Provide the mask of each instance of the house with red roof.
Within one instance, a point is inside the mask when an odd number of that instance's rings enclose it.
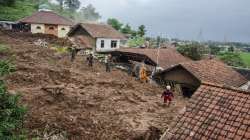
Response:
[[[208,83],[201,83],[201,85],[191,98],[188,104],[178,116],[174,120],[169,126],[166,126],[166,130],[161,139],[162,140],[206,140],[210,139],[217,140],[250,140],[250,112],[249,114],[250,107],[250,92],[231,87],[226,86],[218,84]]]
[[[70,31],[71,26],[75,25],[74,24],[72,21],[51,11],[42,11],[44,10],[36,12],[32,15],[19,20],[18,22],[21,23],[29,25],[29,26],[31,33],[35,34],[37,33],[48,34],[56,36],[60,38],[66,37],[67,33]]]
[[[165,48],[161,48],[157,49],[153,48],[121,48],[112,52],[112,55],[115,56],[119,57],[124,60],[130,60],[139,62],[143,62],[148,65],[155,66],[161,69],[167,69],[176,65],[180,63],[192,61],[192,60],[182,55],[174,48],[167,47]]]
[[[248,82],[248,80],[243,76],[232,68],[228,66],[219,60],[215,59],[211,59],[207,60],[193,61],[181,63],[172,67],[168,68],[161,72],[156,74],[154,78],[158,81],[164,81],[167,83],[175,83],[172,85],[180,85],[182,91],[184,95],[190,97],[196,90],[201,84],[203,82],[209,82],[233,87],[242,88],[246,86]]]
[[[89,23],[79,23],[72,28],[68,34],[68,37],[73,41],[79,46],[82,48],[92,49],[95,52],[101,52],[99,53],[106,52],[110,52],[120,48],[121,39],[122,40],[126,40],[125,36],[121,33],[110,26],[105,24]]]

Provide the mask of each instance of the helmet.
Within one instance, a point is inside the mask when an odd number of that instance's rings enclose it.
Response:
[[[166,89],[169,90],[171,89],[171,86],[167,85],[169,86],[166,86]]]

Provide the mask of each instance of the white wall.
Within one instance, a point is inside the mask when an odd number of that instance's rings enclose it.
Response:
[[[240,87],[240,88],[244,90],[248,90],[250,87],[250,81],[247,81],[249,82],[245,84]]]
[[[70,26],[58,25],[58,37],[61,38],[66,37],[67,34],[70,30]],[[63,27],[65,30],[62,30]]]
[[[45,25],[43,24],[31,24],[31,32],[35,34],[36,33],[45,33]],[[41,28],[42,29],[37,29],[37,26],[40,26]]]
[[[96,41],[96,51],[98,52],[102,52],[113,51],[120,48],[120,39],[112,39],[102,38],[98,38]],[[111,42],[112,40],[117,41],[117,47],[115,48],[111,48]],[[104,40],[104,48],[101,48],[101,40]]]

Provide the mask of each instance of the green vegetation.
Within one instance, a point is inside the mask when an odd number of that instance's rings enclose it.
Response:
[[[194,60],[200,60],[202,57],[204,53],[204,46],[198,43],[191,43],[193,44],[189,44],[178,46],[177,51],[183,55],[190,58]]]
[[[112,26],[112,27],[118,31],[120,31],[122,29],[123,23],[122,23],[116,19],[114,18],[109,18],[107,21],[108,24]]]
[[[138,34],[141,38],[142,37],[146,34],[146,29],[145,25],[140,25],[138,28]]]
[[[219,52],[221,51],[221,48],[216,46],[217,45],[209,45],[210,52],[212,55],[216,55],[220,53]]]
[[[3,44],[0,44],[0,53],[5,53],[9,51],[9,47]]]
[[[13,0],[13,3],[9,4],[0,4],[0,20],[6,20],[15,21],[24,17],[30,15],[35,11],[37,10],[38,3],[33,1],[34,0]],[[7,0],[7,1],[5,0],[7,2],[9,1]],[[0,0],[2,1],[4,0]]]
[[[0,60],[0,77],[1,77],[5,75],[10,74],[10,73],[15,71],[15,67],[8,61],[4,60]]]
[[[41,7],[47,7],[51,10],[59,14],[60,15],[67,17],[78,22],[89,21],[95,21],[99,20],[101,16],[100,15],[99,13],[95,11],[95,8],[91,5],[89,5],[78,10],[80,7],[80,1],[78,0],[56,0],[60,3],[52,3],[48,0],[0,0],[0,20],[5,20],[16,21],[27,16],[31,15]]]
[[[22,125],[24,117],[26,110],[24,107],[19,105],[18,103],[20,96],[16,95],[13,95],[8,92],[7,89],[2,80],[0,80],[0,108],[1,106],[0,115],[0,139],[7,140],[22,140],[27,139],[23,132]],[[13,65],[6,61],[2,60],[0,60],[0,77],[1,77],[14,71],[15,69]]]
[[[246,53],[242,52],[243,53],[239,53],[239,55],[245,65],[249,68],[250,68],[250,53]]]
[[[240,54],[238,53],[231,52],[227,52],[225,53],[220,53],[218,56],[219,58],[227,64],[231,66],[240,67],[246,67],[246,64],[245,66],[244,62],[240,56]]]
[[[51,47],[51,49],[56,51],[57,53],[61,53],[60,54],[69,52],[68,47],[64,47],[55,46]]]
[[[108,24],[118,31],[119,31],[125,34],[129,34],[133,36],[131,37],[137,37],[135,36],[144,37],[146,33],[146,29],[145,25],[141,25],[139,26],[137,31],[132,29],[130,25],[128,24],[124,24],[117,19],[115,18],[110,18],[107,20],[107,24]]]
[[[136,47],[141,46],[145,43],[145,38],[141,37],[135,37],[132,39],[128,40],[128,46],[132,47]]]

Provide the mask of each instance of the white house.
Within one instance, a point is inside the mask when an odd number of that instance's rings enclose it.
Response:
[[[80,24],[78,24],[73,27],[68,34],[68,35],[72,41],[77,42],[77,44],[81,47],[86,48],[93,49],[94,52],[110,52],[120,48],[120,41],[126,39],[123,34],[119,32],[110,26],[105,24],[104,24],[82,23]]]
[[[54,35],[60,38],[66,37],[67,34],[70,30],[74,23],[70,20],[55,13],[51,11],[46,11],[40,10],[42,11],[39,11],[30,16],[24,18],[18,21],[20,23],[29,24],[30,26],[30,31],[35,34],[36,33],[49,34]]]

